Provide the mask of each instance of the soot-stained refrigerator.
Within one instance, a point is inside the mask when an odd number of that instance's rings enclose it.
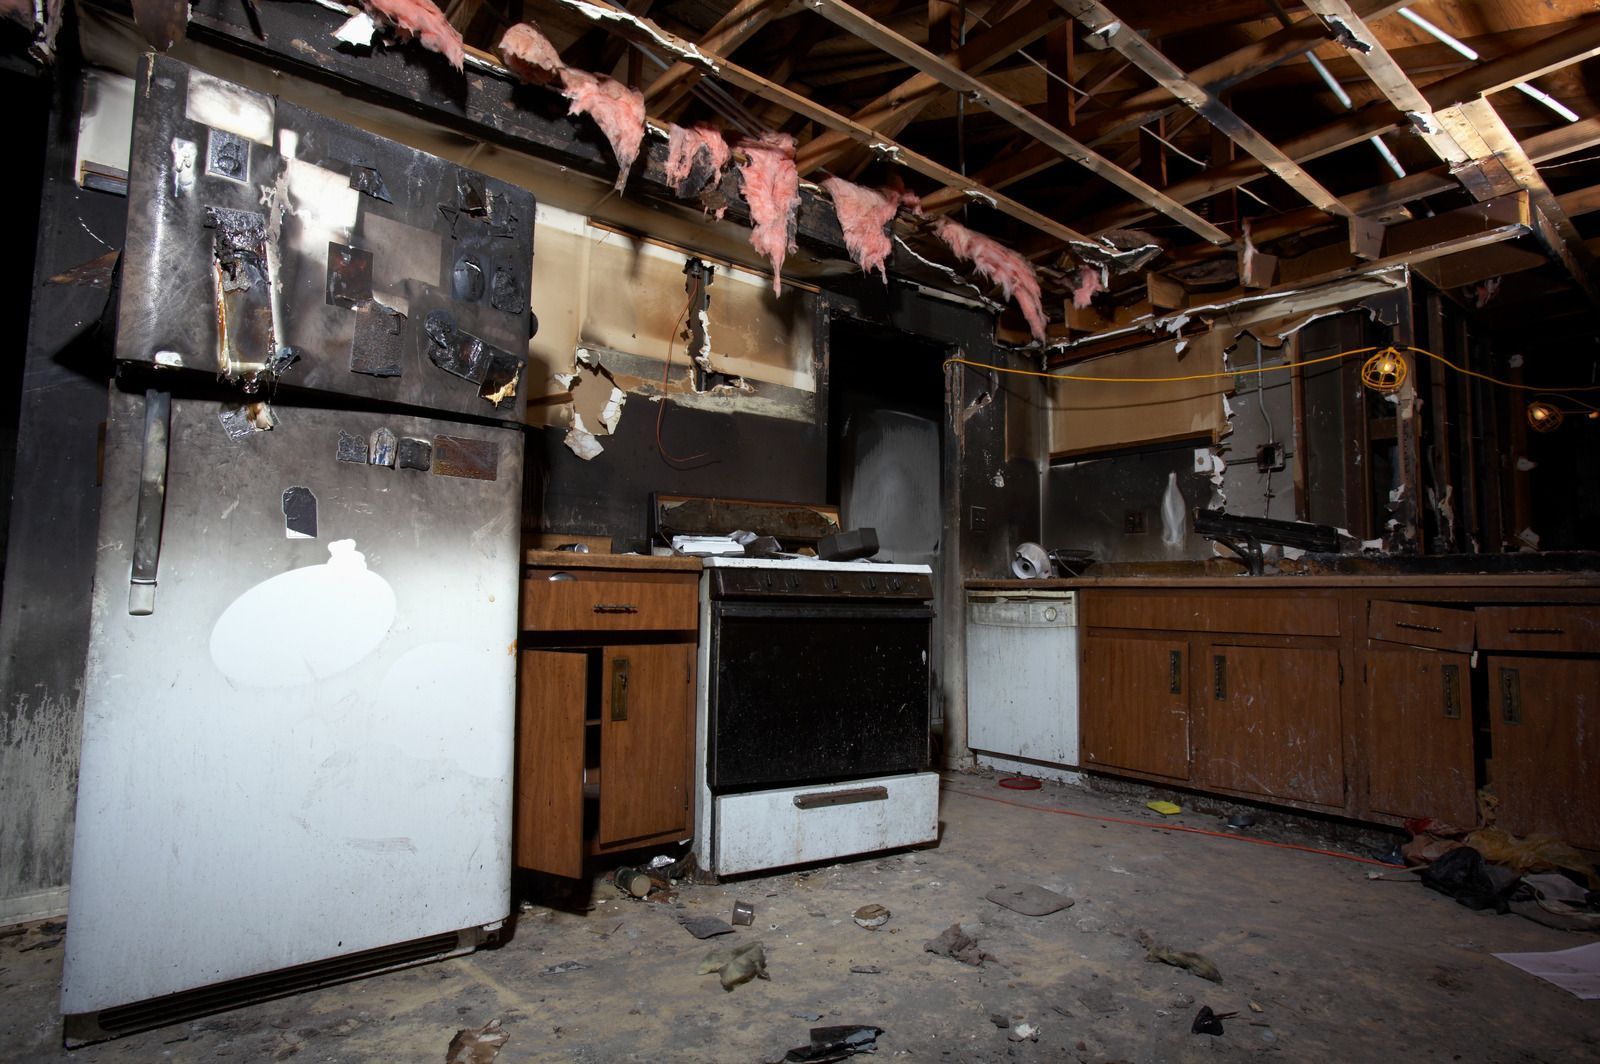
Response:
[[[139,70],[114,382],[109,412],[62,1002],[69,1043],[114,1035],[256,998],[469,950],[493,934],[508,915],[522,438],[534,202],[527,192],[161,57]]]

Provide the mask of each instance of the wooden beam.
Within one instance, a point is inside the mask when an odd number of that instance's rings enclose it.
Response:
[[[1447,290],[1481,282],[1490,278],[1514,274],[1546,265],[1549,260],[1547,255],[1539,251],[1529,250],[1512,243],[1506,243],[1455,254],[1417,265],[1416,271],[1440,289]]]
[[[728,12],[711,27],[699,43],[705,51],[729,54],[770,21],[783,5],[780,0],[739,0]],[[681,60],[673,63],[644,90],[646,105],[654,113],[664,113],[688,97],[693,85],[705,71],[695,65]]]
[[[905,37],[838,0],[805,0],[806,5],[838,26],[879,47],[950,88],[986,105],[991,112],[1097,175],[1216,245],[1230,245],[1233,238],[1197,214],[1124,170],[975,77],[913,43]]]
[[[1582,238],[1533,162],[1488,99],[1480,99],[1460,108],[1461,115],[1481,138],[1495,159],[1506,168],[1512,179],[1529,193],[1535,214],[1535,234],[1550,255],[1563,266],[1581,291],[1595,304],[1600,305],[1600,284],[1596,280],[1596,263],[1585,247]]]
[[[937,182],[993,204],[997,210],[1064,243],[1080,242],[1088,239],[1070,227],[1000,193],[974,185],[957,172],[886,137],[876,131],[827,108],[804,95],[777,84],[715,52],[704,50],[641,17],[617,18],[610,13],[617,10],[595,0],[549,0],[555,4],[595,19],[614,31],[683,57],[693,57],[719,80],[774,103],[825,128],[848,134],[853,140],[898,163]]]
[[[1572,28],[1530,47],[1497,60],[1475,65],[1421,89],[1431,108],[1445,109],[1534,76],[1536,72],[1548,72],[1600,53],[1600,14],[1576,21]],[[1287,140],[1280,145],[1294,160],[1305,162],[1401,127],[1404,118],[1387,101],[1371,103],[1312,131]],[[1186,204],[1265,176],[1265,169],[1248,159],[1210,168],[1192,178],[1172,184],[1165,192]],[[1134,225],[1150,211],[1126,207],[1105,211],[1083,221],[1081,227],[1092,233]]]
[[[1327,31],[1317,21],[1308,19],[1244,46],[1191,72],[1190,78],[1210,91],[1221,92],[1307,53],[1328,41]],[[1158,86],[1134,94],[1077,124],[1073,133],[1092,146],[1098,146],[1110,138],[1182,108],[1165,88]],[[1059,155],[1035,142],[1001,156],[973,177],[992,188],[1003,188],[1060,163]],[[1401,5],[1390,0],[1356,0],[1356,9],[1373,16],[1386,13]],[[924,209],[938,214],[961,205],[936,196],[924,200]]]
[[[1415,84],[1366,23],[1345,0],[1304,0],[1306,6],[1335,31],[1336,39],[1385,96],[1407,118],[1414,130],[1476,199],[1483,200],[1507,193],[1518,184],[1484,142],[1475,125],[1456,105],[1435,110],[1435,105]]]
[[[1224,103],[1219,93],[1197,82],[1097,0],[1055,0],[1059,5],[1083,25],[1092,38],[1098,38],[1127,58],[1185,105],[1200,115],[1316,207],[1333,214],[1350,214],[1341,202],[1292,159]],[[1317,0],[1342,4],[1343,0]]]
[[[1048,0],[1040,0],[1017,9],[988,28],[972,35],[967,42],[943,57],[947,62],[970,74],[981,73],[1057,27],[1067,24],[1067,17]],[[852,114],[854,120],[891,136],[897,134],[934,100],[948,91],[938,79],[919,71]],[[839,134],[824,133],[801,147],[796,163],[802,176],[831,165],[855,149],[853,141]]]

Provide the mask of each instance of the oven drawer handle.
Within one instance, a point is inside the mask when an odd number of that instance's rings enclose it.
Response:
[[[867,802],[884,801],[888,800],[888,789],[883,786],[871,786],[847,790],[796,795],[792,804],[803,810]]]
[[[631,604],[617,604],[595,603],[592,608],[594,613],[601,614],[636,614],[638,611],[637,607]]]

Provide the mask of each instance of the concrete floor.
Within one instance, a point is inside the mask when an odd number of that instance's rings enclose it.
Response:
[[[1193,813],[1168,820],[1144,809],[1141,797],[1050,785],[1036,792],[1000,791],[991,775],[947,778],[939,847],[713,886],[681,886],[681,911],[727,917],[736,898],[755,904],[755,925],[707,944],[680,928],[673,903],[630,900],[601,884],[586,914],[532,907],[503,948],[345,984],[73,1051],[62,1051],[55,998],[61,955],[59,932],[36,925],[0,940],[0,1056],[14,1061],[440,1061],[455,1030],[500,1018],[511,1037],[497,1061],[759,1062],[778,1059],[820,1024],[869,1023],[884,1028],[878,1055],[936,1061],[1180,1061],[1277,1057],[1297,1061],[1600,1061],[1600,1001],[1586,1003],[1494,959],[1491,952],[1562,949],[1592,940],[1511,917],[1474,913],[1412,882],[1369,881],[1374,865],[1144,826],[1157,821],[1216,829],[1216,818]],[[768,949],[770,976],[727,991],[696,969],[709,948],[754,938]],[[983,900],[990,888],[1033,882],[1068,893],[1076,906],[1040,919],[1021,916]],[[1219,966],[1221,985],[1143,958],[1139,930],[1176,949],[1200,951]],[[959,920],[995,958],[979,969],[923,950],[923,943]],[[1189,1033],[1199,1006],[1239,1013],[1220,1038]],[[858,928],[850,913],[870,901],[893,913],[881,931]],[[1012,1042],[995,1017],[1039,1026],[1038,1041]],[[1294,830],[1287,818],[1271,815],[1254,833]],[[543,971],[569,960],[589,966],[558,975]]]

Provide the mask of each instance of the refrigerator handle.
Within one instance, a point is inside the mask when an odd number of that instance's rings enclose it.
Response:
[[[153,613],[163,520],[167,472],[171,401],[170,393],[150,389],[145,396],[145,416],[138,502],[134,538],[128,613],[135,616],[146,616]]]

